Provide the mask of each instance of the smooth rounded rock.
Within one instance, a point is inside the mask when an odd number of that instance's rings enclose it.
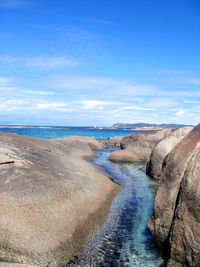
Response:
[[[0,259],[4,262],[8,262],[30,264],[41,266],[52,266],[56,267],[65,265],[79,255],[89,234],[103,223],[107,215],[112,199],[120,187],[114,183],[103,173],[96,167],[84,158],[90,158],[95,155],[91,149],[91,147],[95,149],[102,147],[101,143],[98,147],[96,141],[92,141],[87,138],[73,138],[45,139],[21,136],[16,134],[6,133],[0,133],[0,153],[14,160],[14,163],[0,165]]]
[[[147,163],[146,169],[146,173],[150,176],[155,179],[160,179],[162,171],[162,165],[164,160],[167,155],[184,137],[185,136],[194,128],[192,127],[183,127],[185,128],[180,128],[172,132],[171,135],[165,138],[156,144],[153,149],[151,153],[149,161]]]
[[[131,162],[142,163],[146,163],[149,158],[151,152],[156,143],[158,142],[162,139],[171,134],[172,129],[161,129],[163,130],[154,131],[150,131],[135,133],[133,133],[122,138],[120,145],[123,151],[124,152],[120,152],[116,153],[114,151],[111,155],[110,159],[115,161],[122,162]],[[124,160],[127,159],[127,161]]]
[[[171,151],[164,160],[162,173],[155,200],[154,207],[154,212],[147,224],[149,229],[158,241],[168,244],[170,252],[169,266],[199,266],[200,258],[200,123],[182,139]]]
[[[110,154],[109,159],[114,162],[129,163],[135,162],[135,155],[131,152],[127,150],[117,150],[119,151],[115,151]]]
[[[94,150],[104,149],[105,147],[105,145],[98,141],[94,138],[85,136],[71,136],[69,137],[57,138],[53,140],[60,140],[62,142],[70,141],[71,142],[75,145],[76,142],[81,142],[81,141],[88,144],[91,149]]]

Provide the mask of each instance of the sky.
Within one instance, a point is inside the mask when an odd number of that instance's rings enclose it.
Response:
[[[35,125],[86,126],[90,125],[109,126],[117,122],[130,123],[144,122],[149,123],[159,123],[196,124],[200,123],[200,0],[194,0],[56,0],[0,0],[0,125]]]

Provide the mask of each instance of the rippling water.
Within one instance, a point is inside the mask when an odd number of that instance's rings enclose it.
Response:
[[[149,217],[152,213],[154,197],[155,193],[156,183],[147,177],[144,172],[144,167],[140,165],[126,164],[121,165],[109,162],[108,157],[111,151],[118,149],[114,147],[109,147],[104,150],[97,151],[98,158],[94,159],[93,162],[97,165],[105,169],[108,174],[110,175],[112,180],[122,185],[123,187],[113,201],[110,210],[108,218],[105,222],[92,236],[89,240],[80,260],[71,266],[128,266],[136,266],[140,267],[144,266],[153,267],[159,266],[163,262],[162,255],[155,246],[153,238],[148,231],[146,227],[146,223]]]

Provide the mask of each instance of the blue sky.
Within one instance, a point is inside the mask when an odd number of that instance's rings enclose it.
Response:
[[[200,122],[200,0],[68,0],[0,0],[0,124],[53,125],[72,125],[76,126],[93,125],[109,126],[117,122],[133,123],[138,122],[196,124]]]

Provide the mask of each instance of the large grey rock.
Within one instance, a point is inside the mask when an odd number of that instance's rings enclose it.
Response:
[[[100,225],[105,219],[112,199],[120,187],[115,184],[103,173],[84,158],[91,158],[94,154],[90,147],[95,149],[102,146],[92,139],[84,138],[63,138],[51,140],[29,137],[20,136],[15,134],[4,133],[0,133],[0,162],[5,163],[0,165],[0,260],[6,262],[33,264],[40,266],[60,266],[64,265],[79,254],[88,235]]]
[[[110,160],[114,162],[123,163],[131,163],[137,161],[137,158],[136,158],[134,153],[133,153],[128,150],[118,150],[113,152],[112,152],[109,157]]]
[[[199,266],[200,260],[200,179],[200,123],[180,141],[165,158],[163,170],[156,196],[154,206],[154,213],[150,218],[148,222],[148,228],[158,241],[168,243],[170,250],[170,258],[168,266]]]
[[[91,137],[81,136],[69,136],[71,137],[63,138],[58,138],[56,139],[60,141],[60,142],[71,141],[71,144],[73,144],[73,146],[76,146],[77,142],[82,142],[87,143],[92,150],[97,150],[106,148],[105,147],[105,145],[95,139]]]
[[[120,143],[122,139],[124,136],[117,136],[115,137],[104,139],[103,138],[99,140],[100,142],[106,145],[115,146],[120,146]]]
[[[172,130],[170,129],[161,129],[163,130],[154,131],[150,131],[135,133],[133,133],[124,137],[121,141],[121,146],[122,150],[125,150],[123,152],[115,151],[111,154],[110,159],[117,162],[125,162],[126,157],[128,159],[127,162],[133,162],[144,163],[148,161],[149,157],[154,146],[161,140],[166,137],[170,135]]]
[[[184,136],[188,134],[193,128],[194,127],[183,127],[185,128],[180,128],[172,132],[171,135],[163,139],[155,145],[151,153],[149,161],[147,163],[146,171],[149,176],[156,179],[160,179],[160,178],[162,171],[162,165],[164,160],[167,155],[175,146],[177,144],[184,138]]]

